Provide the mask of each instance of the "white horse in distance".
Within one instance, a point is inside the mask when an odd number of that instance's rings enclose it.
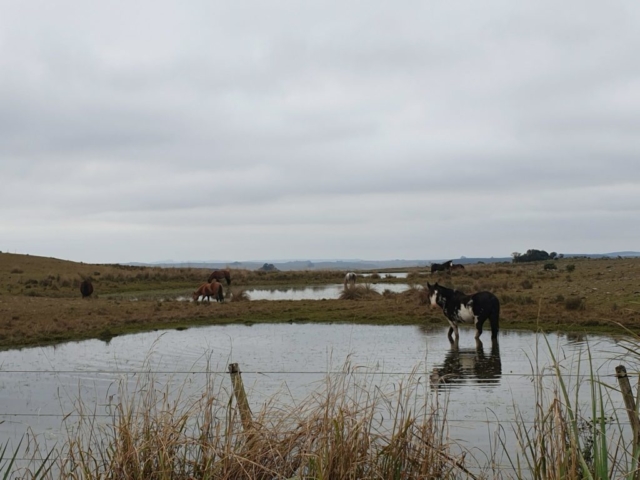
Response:
[[[344,288],[347,288],[347,286],[354,286],[356,283],[357,277],[356,273],[352,272],[348,272],[345,276],[344,281]]]

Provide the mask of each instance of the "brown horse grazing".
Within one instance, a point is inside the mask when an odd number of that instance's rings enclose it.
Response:
[[[80,287],[80,291],[82,295],[82,298],[90,297],[94,289],[92,283],[89,279],[86,279],[81,282]]]
[[[222,284],[216,281],[210,283],[203,283],[197,290],[193,292],[193,301],[197,301],[201,296],[204,302],[205,297],[210,303],[212,295],[218,302],[224,302],[224,296]]]
[[[208,282],[212,282],[214,279],[218,281],[220,281],[224,278],[226,281],[227,285],[231,285],[231,280],[230,271],[227,269],[223,270],[216,270],[212,272],[208,278]]]

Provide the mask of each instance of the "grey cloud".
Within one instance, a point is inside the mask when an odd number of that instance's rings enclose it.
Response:
[[[635,59],[640,42],[640,6],[583,2],[521,4],[505,1],[448,3],[411,2],[400,5],[371,2],[192,2],[188,7],[168,2],[88,4],[28,1],[0,6],[0,200],[10,243],[38,248],[37,237],[50,234],[60,240],[56,251],[64,252],[65,231],[98,241],[94,232],[113,237],[109,254],[132,258],[152,253],[123,248],[163,231],[155,258],[182,257],[178,231],[225,230],[228,254],[240,259],[255,248],[245,238],[264,237],[264,256],[272,259],[283,243],[314,246],[308,257],[360,256],[357,251],[388,257],[415,257],[423,247],[437,257],[485,251],[499,256],[524,247],[509,247],[533,225],[540,242],[554,243],[573,238],[563,224],[584,235],[599,222],[620,234],[606,240],[599,229],[591,235],[604,251],[637,233],[628,220],[638,209],[637,127],[640,122],[639,67]],[[492,227],[474,240],[459,223],[478,229],[475,209],[480,209]],[[333,240],[336,234],[353,236],[357,247]],[[382,233],[385,225],[393,225],[398,235]],[[348,225],[358,225],[359,232],[348,232]]]

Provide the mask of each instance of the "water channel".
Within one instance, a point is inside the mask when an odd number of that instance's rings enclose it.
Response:
[[[555,355],[571,388],[581,384],[589,370],[584,366],[589,350],[594,371],[607,383],[614,385],[613,371],[620,362],[633,369],[635,360],[612,336],[550,333],[545,337],[529,332],[501,330],[499,346],[484,338],[484,344],[476,344],[471,330],[462,330],[459,344],[451,345],[447,339],[445,327],[383,326],[341,324],[270,324],[215,326],[147,333],[116,337],[108,343],[97,340],[65,343],[61,345],[0,352],[0,443],[9,440],[14,446],[27,431],[37,434],[49,445],[64,439],[63,416],[74,414],[79,398],[86,407],[107,416],[113,404],[118,401],[118,382],[136,383],[145,372],[151,371],[158,386],[165,384],[180,386],[186,394],[198,395],[203,389],[208,371],[218,372],[221,384],[230,383],[226,370],[229,363],[239,363],[252,407],[258,409],[265,399],[285,390],[290,401],[297,402],[316,389],[328,372],[340,372],[347,360],[371,376],[375,384],[395,385],[414,372],[428,394],[448,403],[447,418],[451,439],[473,452],[480,460],[486,460],[500,425],[509,445],[515,446],[512,427],[517,412],[530,422],[534,412],[532,364],[552,381],[551,352]],[[621,406],[621,400],[614,395],[613,403]],[[581,377],[576,371],[582,361]]]
[[[255,287],[246,289],[246,292],[249,296],[250,300],[309,300],[338,299],[344,287],[343,284],[328,284],[330,285],[308,286],[292,287],[288,286],[284,287],[272,287],[266,288]],[[370,286],[379,293],[383,293],[386,290],[396,293],[400,293],[408,289],[409,285],[402,283],[377,283]]]

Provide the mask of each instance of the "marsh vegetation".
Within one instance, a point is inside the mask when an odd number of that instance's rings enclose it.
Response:
[[[423,287],[426,282],[436,280],[449,287],[468,292],[487,290],[496,294],[501,301],[501,328],[568,330],[586,328],[596,331],[616,331],[620,325],[637,332],[640,325],[640,288],[637,283],[640,273],[640,259],[555,259],[556,270],[546,270],[543,262],[511,264],[486,264],[468,265],[464,271],[431,274],[426,267],[410,270],[405,278],[391,278],[383,271],[359,279],[356,290],[344,293],[344,299],[313,301],[247,301],[246,290],[251,287],[262,287],[341,284],[345,274],[341,271],[266,272],[234,270],[232,287],[225,290],[229,301],[219,305],[198,304],[174,301],[180,295],[188,297],[211,273],[205,269],[137,267],[118,265],[92,265],[32,256],[2,253],[0,257],[0,347],[14,347],[37,344],[48,344],[72,339],[93,338],[145,330],[182,327],[192,325],[263,322],[346,322],[380,324],[441,324],[446,321],[440,312],[427,308]],[[378,283],[407,283],[408,288],[399,294],[391,291],[377,293],[365,285]],[[82,299],[78,288],[83,278],[91,278],[95,291],[90,299]]]

